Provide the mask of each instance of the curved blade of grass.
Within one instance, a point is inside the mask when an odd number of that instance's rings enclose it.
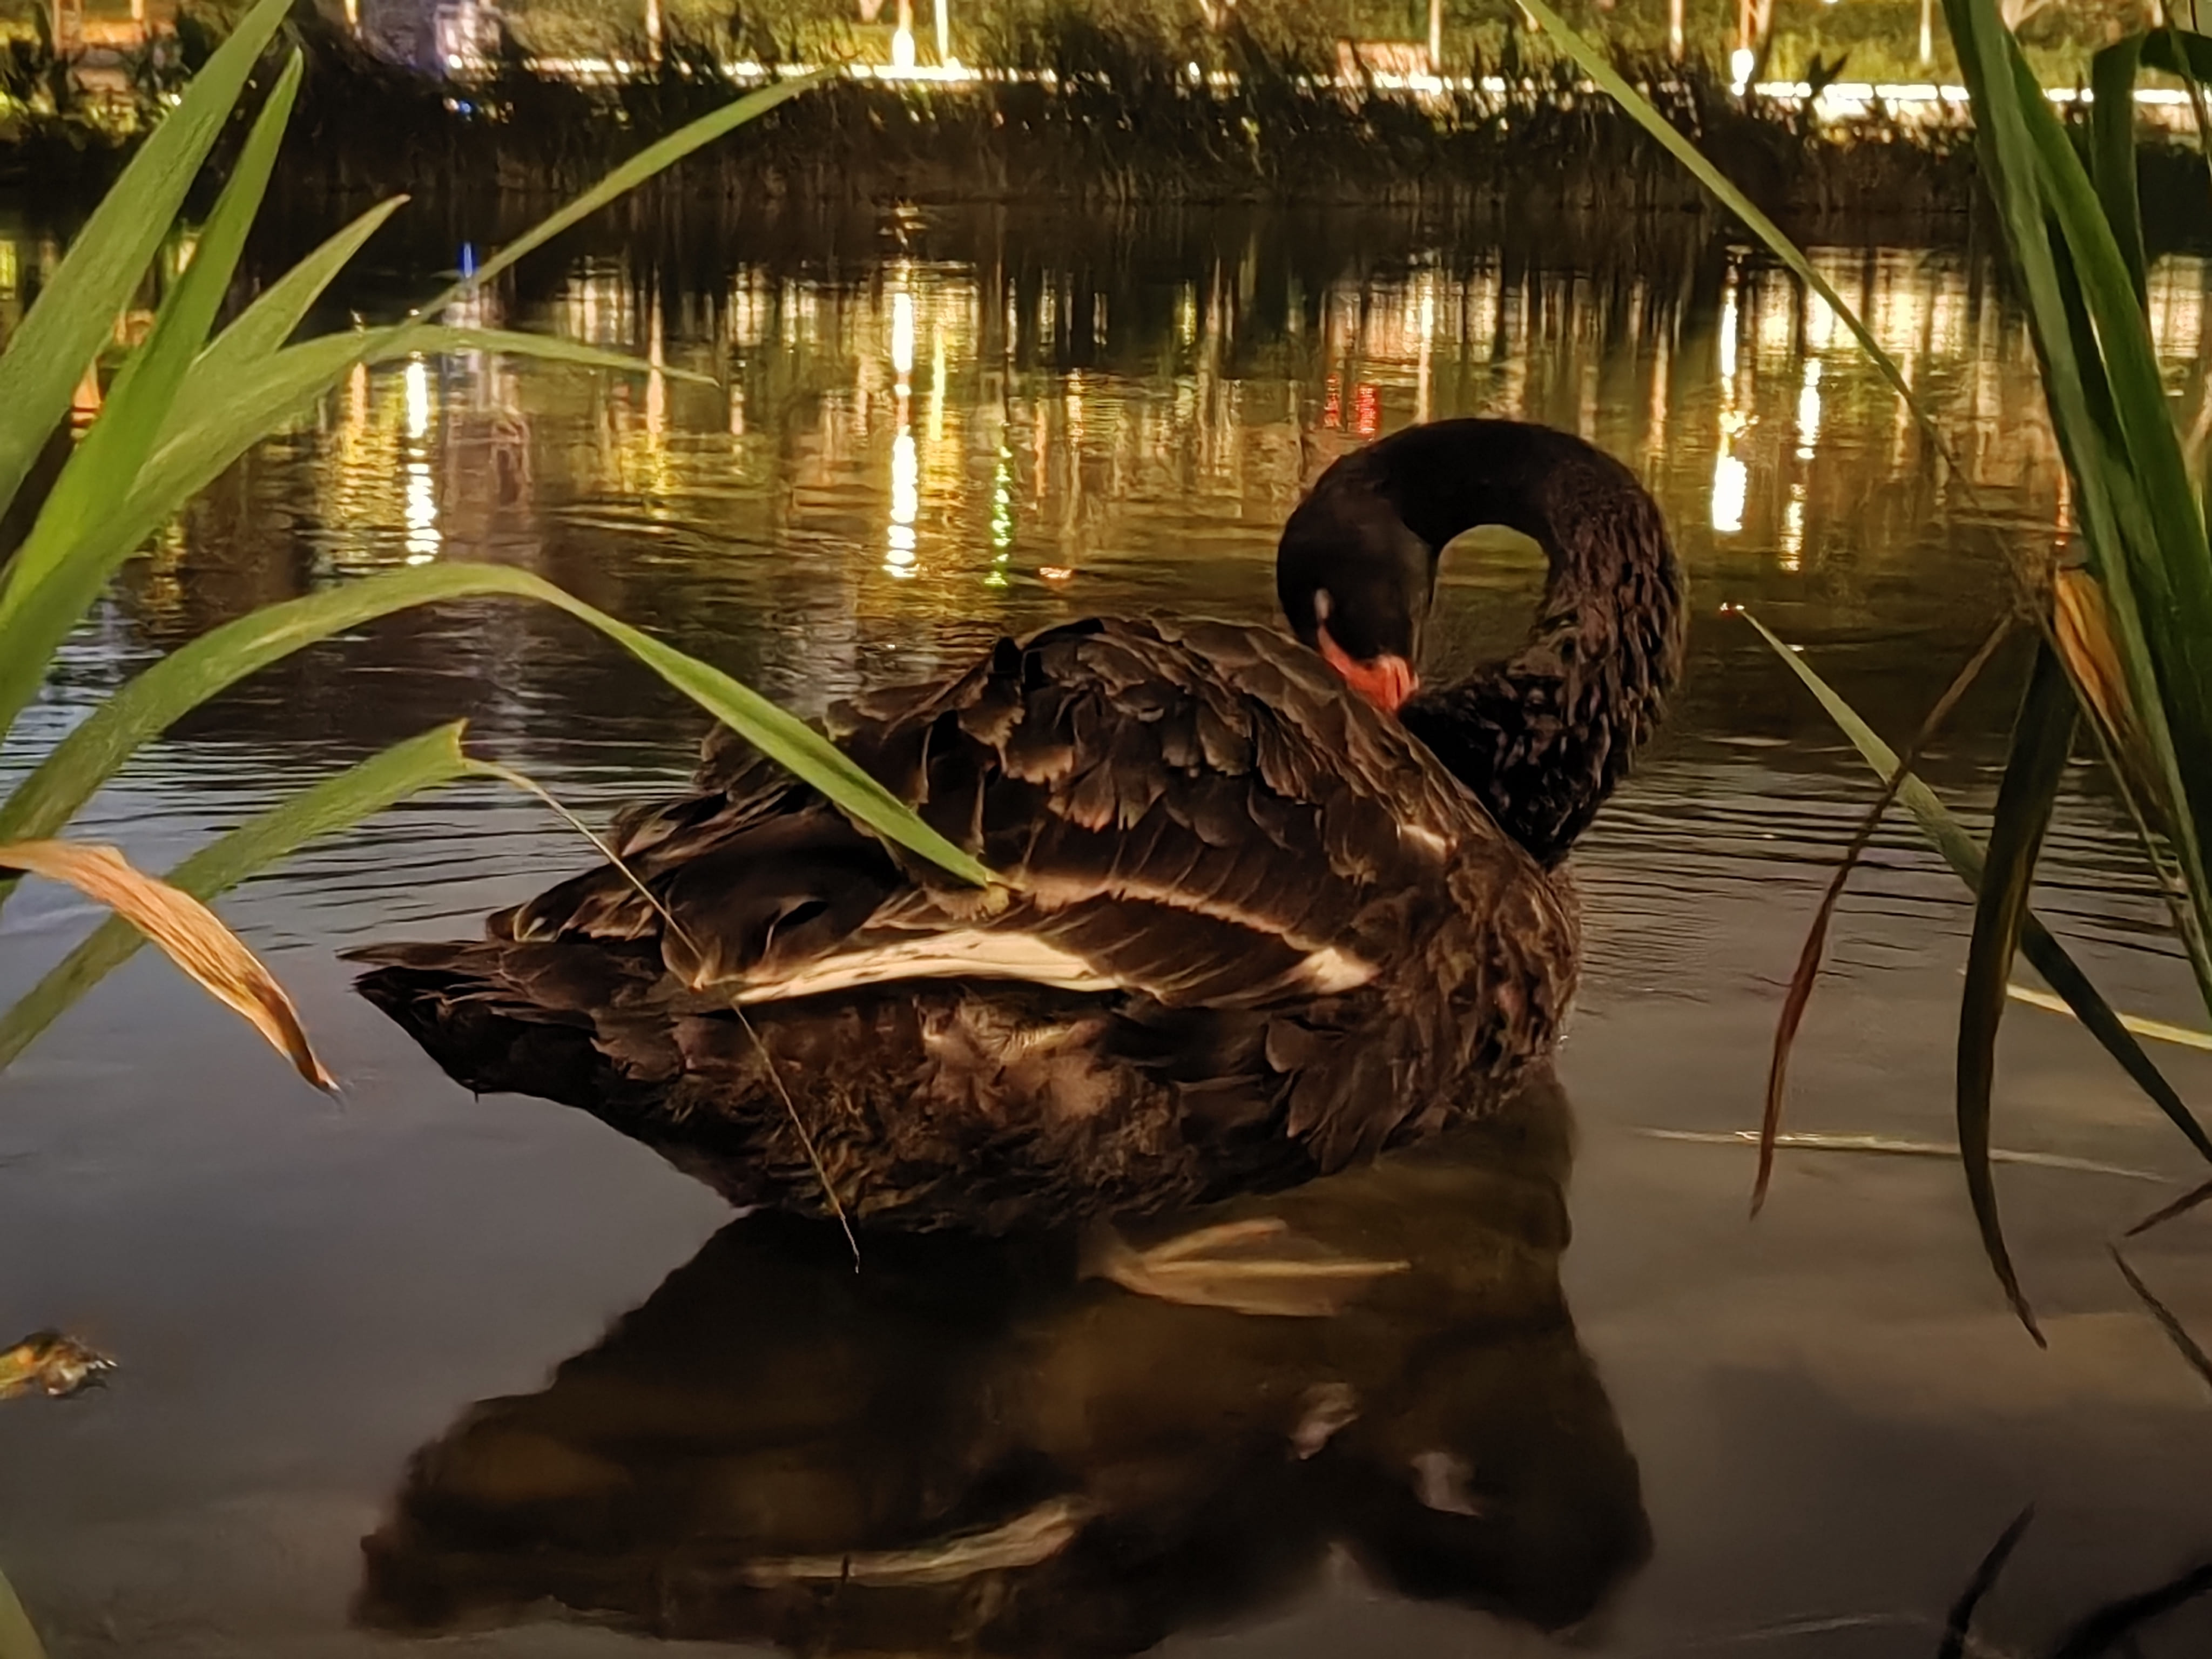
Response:
[[[139,149],[114,186],[105,194],[47,285],[0,354],[0,501],[11,499],[47,436],[66,416],[72,394],[168,231],[208,152],[228,122],[252,66],[283,21],[290,0],[262,0],[235,27]]]
[[[1998,793],[1969,945],[1957,1042],[1956,1106],[1959,1138],[1967,1188],[1985,1251],[2016,1315],[2039,1346],[2046,1346],[2018,1279],[2003,1237],[1990,1150],[1997,1034],[2008,1001],[2006,988],[2027,911],[2033,872],[2071,750],[2078,718],[2074,690],[2058,655],[2047,644],[2039,647],[2013,733],[2011,750]]]
[[[1864,817],[1826,886],[1805,940],[1778,1020],[1769,1069],[1760,1137],[1760,1152],[1751,1206],[1754,1217],[1760,1212],[1770,1186],[1784,1109],[1789,1058],[1817,981],[1832,921],[1850,876],[1923,748],[2011,632],[2009,618],[1999,623],[1931,709],[1906,754],[1890,771],[1879,796]]]
[[[164,878],[171,886],[204,902],[289,855],[310,841],[353,825],[414,794],[469,775],[470,763],[459,746],[464,723],[455,722],[394,745],[347,770],[325,780],[192,854]],[[50,1024],[146,942],[144,935],[125,921],[106,921],[0,1018],[0,1070],[4,1070]]]
[[[705,708],[878,834],[969,882],[988,886],[995,878],[980,861],[942,836],[813,728],[721,672],[660,642],[529,573],[503,566],[452,562],[398,570],[264,609],[216,629],[173,652],[128,684],[61,743],[0,812],[16,834],[50,833],[68,819],[142,742],[220,690],[283,655],[377,617],[415,606],[465,598],[504,597],[533,600],[561,609],[612,638]]]
[[[2055,937],[2030,913],[2023,919],[2021,952],[2100,1044],[2207,1161],[2212,1161],[2212,1140],[2126,1026]],[[1908,773],[1897,794],[1924,835],[1970,890],[1978,891],[1983,875],[1984,851],[1923,781]],[[1880,777],[1888,778],[1899,770],[1899,757],[1816,672],[1753,616],[1740,611],[1813,695]]]
[[[1796,275],[1825,301],[1894,389],[1941,455],[1955,469],[1955,459],[1942,428],[1913,391],[1900,367],[1879,343],[1864,323],[1791,240],[1622,76],[1600,48],[1574,30],[1545,0],[1519,0],[1524,9],[1536,18],[1553,41],[1771,251]]]
[[[690,123],[650,145],[607,174],[603,179],[483,262],[475,272],[421,307],[417,314],[430,314],[444,309],[474,288],[491,280],[565,230],[697,149],[842,72],[842,65],[830,65],[757,91]]]
[[[271,1045],[289,1060],[302,1078],[325,1091],[335,1091],[335,1082],[315,1054],[293,1004],[274,976],[228,927],[192,895],[136,870],[115,848],[79,842],[47,840],[0,843],[0,867],[22,871],[68,884],[112,909],[156,944],[195,981],[252,1024]]]
[[[97,418],[67,463],[29,533],[16,550],[0,589],[0,640],[7,642],[6,658],[0,660],[0,732],[4,732],[41,684],[54,638],[51,620],[61,608],[56,599],[87,591],[68,567],[101,564],[100,549],[86,544],[86,533],[107,513],[116,495],[136,479],[166,424],[188,371],[206,341],[269,180],[300,82],[303,60],[296,50],[257,119],[182,275],[164,297],[147,339],[124,363]],[[73,626],[82,606],[65,619]]]
[[[2144,38],[2137,33],[2099,51],[2092,58],[2091,147],[2096,190],[2132,277],[2139,305],[2147,300],[2146,268],[2136,175],[2135,88]]]

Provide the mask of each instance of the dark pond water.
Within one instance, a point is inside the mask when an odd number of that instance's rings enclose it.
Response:
[[[156,960],[118,972],[0,1079],[0,1327],[67,1326],[121,1357],[113,1387],[70,1402],[0,1405],[0,1559],[63,1659],[91,1653],[388,1655],[434,1633],[462,1654],[616,1654],[659,1635],[816,1652],[1619,1654],[1935,1655],[1946,1609],[2024,1504],[2038,1516],[1984,1611],[1984,1652],[2049,1652],[2082,1618],[2212,1559],[2212,1404],[2119,1279],[2106,1243],[2193,1175],[2185,1150],[2069,1021],[2021,1006],[2003,1042],[1999,1141],[2065,1161],[2002,1170],[2014,1242],[2051,1342],[2039,1352],[1993,1291],[1948,1160],[1791,1152],[1763,1218],[1746,1219],[1751,1155],[1717,1139],[1753,1122],[1776,1006],[1826,866],[1869,796],[1864,769],[1726,602],[1751,605],[1893,734],[1909,732],[2003,605],[2006,559],[2046,546],[2063,509],[2026,343],[1967,252],[1838,249],[1821,261],[1939,410],[1966,481],[1939,483],[1929,447],[1823,307],[1743,252],[1646,226],[1493,235],[1405,221],[1233,216],[1138,225],[918,214],[610,236],[530,266],[484,318],[632,350],[658,368],[628,380],[468,356],[369,372],[228,480],[129,573],[4,757],[11,774],[153,654],[252,605],[411,561],[491,558],[536,569],[811,711],[863,684],[954,669],[996,635],[1098,609],[1268,615],[1272,542],[1305,476],[1360,438],[1431,414],[1510,412],[1581,429],[1636,465],[1667,505],[1697,585],[1690,678],[1668,734],[1577,855],[1591,943],[1559,1088],[1522,1117],[1249,1209],[1415,1267],[1339,1320],[1289,1322],[1169,1307],[1073,1278],[1048,1247],[872,1243],[857,1278],[835,1236],[729,1213],[703,1188],[578,1112],[459,1090],[350,992],[336,950],[372,937],[452,935],[588,858],[534,803],[473,786],[412,803],[240,890],[222,908],[292,986],[347,1095],[326,1104]],[[399,619],[289,662],[206,711],[137,762],[82,824],[155,868],[313,777],[447,717],[590,813],[679,778],[702,722],[654,682],[566,622],[511,607],[465,606]],[[1949,1138],[1950,1033],[1966,917],[1957,884],[1903,830],[1882,839],[1847,908],[1794,1069],[1793,1127],[1939,1144]],[[2190,991],[2112,804],[2085,773],[2064,801],[2039,903],[2124,1008],[2182,1019]],[[1440,659],[1510,639],[1537,580],[1521,552],[1486,544],[1454,560]],[[1929,764],[1963,809],[1986,806],[2021,663],[2003,658]],[[0,998],[33,984],[93,920],[50,889],[24,892],[0,923]],[[2204,264],[2170,258],[2154,279],[2164,356],[2186,416],[2203,407]],[[2182,1316],[2212,1332],[2212,1223],[2156,1234],[2134,1259]],[[386,311],[483,226],[435,222],[334,310]],[[0,227],[0,328],[52,254],[36,233]],[[2143,1656],[2212,1650],[2203,1603],[2144,1627]],[[2160,1047],[2184,1092],[2212,1101],[2206,1055]]]

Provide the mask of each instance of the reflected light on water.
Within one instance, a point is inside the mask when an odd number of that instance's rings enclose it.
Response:
[[[893,575],[911,576],[917,560],[916,522],[919,514],[919,462],[915,440],[902,421],[893,443],[891,462],[891,498],[886,568]]]
[[[404,544],[407,563],[425,564],[434,559],[440,548],[434,483],[428,460],[411,460],[406,464],[406,533]]]
[[[920,469],[919,453],[911,426],[911,374],[915,359],[915,321],[914,295],[903,286],[893,294],[890,358],[896,378],[894,393],[896,431],[890,456],[890,504],[884,569],[896,577],[912,577],[917,565]]]
[[[425,443],[431,421],[431,396],[428,365],[420,358],[410,359],[404,370],[405,425],[409,458],[405,464],[405,533],[404,542],[405,562],[411,565],[428,563],[437,556],[441,547],[435,484]]]
[[[671,532],[769,548],[810,538],[845,548],[878,578],[881,622],[942,617],[954,589],[880,579],[962,572],[1012,591],[1018,567],[1054,583],[1188,546],[1216,556],[1222,593],[1268,555],[1273,528],[1319,469],[1359,442],[1419,420],[1477,413],[1538,420],[1583,432],[1659,485],[1687,541],[1717,538],[1777,576],[1813,566],[1826,547],[1897,546],[1893,526],[1931,465],[1927,448],[1824,301],[1782,270],[1735,254],[1706,297],[1686,304],[1644,272],[1622,286],[1480,250],[1414,249],[1393,264],[1275,272],[1255,249],[1223,248],[1158,276],[901,253],[863,272],[737,263],[699,308],[670,301],[666,274],[634,256],[586,256],[538,307],[538,323],[567,337],[636,350],[646,373],[612,380],[475,356],[409,361],[350,374],[320,418],[316,569],[475,555],[488,537],[545,548],[534,501],[614,502]],[[1967,260],[1939,252],[1826,249],[1814,257],[1929,400],[1978,486],[2027,492],[2041,534],[2064,517],[2060,473],[2024,332]],[[2203,260],[2171,256],[2152,270],[2149,311],[2179,418],[2203,427]],[[0,232],[0,274],[27,282],[58,253]],[[724,400],[684,392],[670,371],[706,359],[730,377]]]
[[[1711,520],[1713,529],[1719,533],[1734,535],[1741,532],[1747,495],[1748,477],[1747,466],[1726,445],[1726,438],[1716,463],[1712,488]]]
[[[910,377],[915,361],[915,315],[913,293],[902,288],[894,294],[890,354],[892,366],[900,382],[906,383]]]
[[[428,367],[422,359],[417,357],[410,360],[404,373],[406,434],[409,439],[419,441],[428,434],[430,419],[430,394]]]
[[[1732,267],[1724,284],[1717,339],[1719,362],[1720,394],[1719,433],[1711,489],[1710,520],[1717,533],[1733,535],[1741,532],[1747,496],[1748,476],[1747,466],[1735,453],[1735,443],[1749,423],[1736,408],[1737,341],[1739,325],[1737,274]]]

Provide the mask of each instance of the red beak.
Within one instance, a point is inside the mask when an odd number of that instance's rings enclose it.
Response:
[[[1402,657],[1387,653],[1364,662],[1346,653],[1322,626],[1317,632],[1319,648],[1325,659],[1351,688],[1384,712],[1395,716],[1401,704],[1419,689],[1419,677],[1410,664]]]

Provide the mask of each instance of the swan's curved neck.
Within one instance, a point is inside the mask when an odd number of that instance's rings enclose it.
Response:
[[[1503,827],[1541,861],[1560,859],[1628,770],[1634,751],[1652,734],[1680,665],[1685,624],[1683,579],[1659,508],[1626,466],[1575,436],[1548,428],[1509,422],[1455,421],[1409,428],[1366,452],[1374,463],[1364,481],[1434,553],[1469,528],[1502,525],[1529,536],[1545,552],[1550,570],[1533,635],[1512,657],[1414,698],[1400,711],[1407,727],[1482,800]]]

